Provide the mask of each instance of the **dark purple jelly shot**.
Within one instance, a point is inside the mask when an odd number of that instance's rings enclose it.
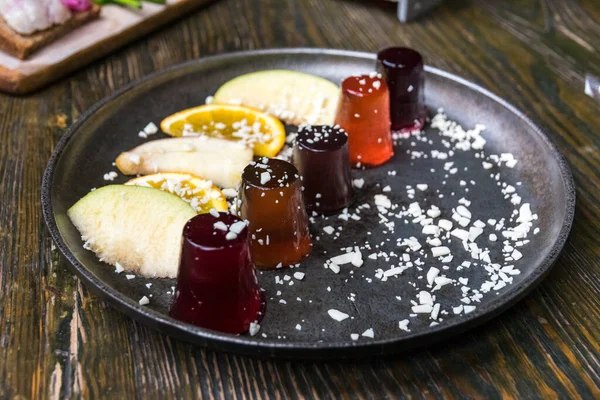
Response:
[[[184,228],[181,258],[178,272],[175,298],[170,311],[172,317],[201,327],[234,334],[240,334],[248,331],[252,322],[261,322],[265,307],[263,296],[258,284],[254,265],[251,259],[248,241],[248,230],[246,224],[237,216],[227,213],[212,214],[215,212],[196,216],[187,222]]]
[[[392,131],[396,132],[409,131],[423,128],[426,112],[424,97],[424,70],[423,59],[419,53],[409,48],[399,47],[389,47],[378,52],[377,70],[382,74],[388,85],[390,97],[390,111]]]
[[[324,126],[303,127],[298,133],[293,148],[293,162],[303,179],[302,183],[304,187],[303,196],[307,210],[326,214],[336,212],[348,206],[352,200],[352,187],[348,148],[348,139],[346,133],[338,127]]]

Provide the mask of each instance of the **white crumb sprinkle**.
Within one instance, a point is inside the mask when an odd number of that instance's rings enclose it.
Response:
[[[157,126],[152,122],[149,122],[143,130],[147,135],[153,135],[157,133],[159,131]]]
[[[249,328],[249,332],[251,336],[254,336],[259,332],[261,327],[260,324],[253,322],[251,322]]]
[[[271,178],[271,176],[269,172],[266,171],[261,173],[260,177],[261,181],[260,179],[261,184],[266,184]]]
[[[364,333],[363,331],[362,336],[372,338],[374,338],[374,332],[373,328],[368,328]]]
[[[408,332],[410,332],[410,330],[408,327],[410,321],[408,319],[404,319],[404,320],[399,321],[399,329]]]
[[[213,224],[213,228],[219,230],[223,231],[227,231],[228,229],[227,225],[223,222],[222,221],[218,221]]]
[[[333,234],[335,230],[332,226],[325,226],[323,229],[323,231],[329,235]]]
[[[224,194],[226,198],[233,198],[237,196],[238,194],[237,190],[232,188],[224,188],[226,189],[222,189],[223,196]]]
[[[359,189],[361,189],[364,185],[365,182],[364,179],[360,178],[361,179],[354,179],[353,182],[353,186]]]
[[[115,263],[115,271],[116,273],[120,273],[124,271],[124,269],[120,263],[116,262]]]
[[[433,285],[434,283],[435,278],[439,275],[440,270],[438,268],[432,267],[431,267],[428,272],[427,275],[427,281],[429,285]]]
[[[225,240],[235,240],[238,236],[235,232],[231,232],[231,231],[227,233],[225,238],[227,239]]]
[[[349,316],[349,315],[342,312],[338,310],[334,309],[330,309],[329,311],[328,309],[328,313],[331,318],[339,322],[340,322],[350,317]]]
[[[435,257],[439,257],[444,256],[450,254],[450,250],[448,247],[444,246],[438,246],[440,247],[435,247],[431,249],[432,255]]]

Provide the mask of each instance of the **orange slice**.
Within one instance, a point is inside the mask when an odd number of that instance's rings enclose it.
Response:
[[[219,211],[228,211],[228,205],[224,195],[211,181],[190,174],[176,173],[159,173],[131,179],[125,185],[131,185],[151,187],[175,194],[190,204],[198,214],[207,213],[213,208]]]
[[[161,129],[166,133],[173,136],[187,136],[204,135],[217,138],[243,142],[247,147],[252,148],[255,156],[275,157],[284,144],[286,136],[284,125],[276,118],[266,114],[257,109],[243,106],[226,104],[209,104],[178,112],[164,119],[161,123]]]

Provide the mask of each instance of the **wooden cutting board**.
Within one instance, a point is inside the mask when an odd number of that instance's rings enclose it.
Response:
[[[164,24],[214,0],[167,0],[167,5],[161,5],[145,2],[142,10],[133,10],[113,5],[102,6],[101,17],[77,29],[34,54],[28,60],[20,60],[0,51],[0,91],[15,94],[24,94],[38,89],[132,41],[146,34]]]

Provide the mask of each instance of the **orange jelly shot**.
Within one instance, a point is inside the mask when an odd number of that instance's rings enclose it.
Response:
[[[290,163],[282,160],[263,157],[259,161],[250,163],[244,170],[242,177],[240,217],[249,221],[250,247],[252,258],[257,268],[264,269],[270,269],[297,264],[311,253],[312,246],[309,230],[308,219],[303,201],[302,182],[296,167]]]
[[[335,122],[348,133],[348,139],[350,163],[356,166],[377,166],[389,160],[393,155],[393,146],[391,134],[389,95],[387,84],[380,75],[372,74],[347,77],[342,83],[342,89]]]

